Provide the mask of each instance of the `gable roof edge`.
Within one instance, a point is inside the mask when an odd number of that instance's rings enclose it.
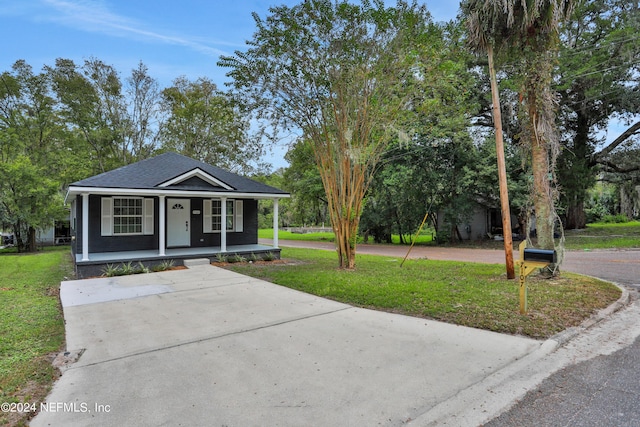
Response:
[[[196,168],[175,177],[159,184],[156,186],[162,188],[171,186],[172,185],[180,183],[188,179],[193,177],[197,177],[214,186],[218,186],[223,188],[227,190],[236,190],[224,182],[209,174],[201,169],[197,167]]]

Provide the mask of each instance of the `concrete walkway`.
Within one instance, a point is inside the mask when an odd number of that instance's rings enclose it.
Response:
[[[32,421],[31,426],[303,426],[479,425],[504,410],[511,402],[512,394],[492,403],[490,389],[509,382],[522,368],[531,367],[557,347],[556,341],[543,342],[421,319],[363,309],[323,299],[208,265],[200,265],[184,270],[130,276],[62,282],[61,297],[65,315],[68,350],[85,350],[77,362],[69,365],[47,399],[46,408]]]

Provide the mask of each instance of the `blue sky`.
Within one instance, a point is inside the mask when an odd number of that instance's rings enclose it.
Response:
[[[175,78],[182,76],[192,79],[206,76],[222,88],[228,78],[224,75],[228,70],[217,67],[216,63],[220,55],[245,49],[245,41],[251,38],[255,29],[252,11],[265,18],[270,6],[283,4],[296,5],[299,0],[113,0],[0,0],[0,38],[3,42],[0,52],[0,72],[9,71],[14,62],[23,58],[37,73],[46,65],[54,65],[57,58],[71,59],[78,64],[93,57],[115,67],[124,79],[141,61],[148,67],[150,75],[159,81],[160,87],[168,87]],[[460,2],[434,0],[425,2],[435,21],[446,21],[456,18]],[[287,166],[283,157],[286,152],[286,146],[273,147],[267,159],[275,167]]]
[[[168,87],[176,77],[185,76],[190,79],[208,77],[222,88],[226,79],[225,74],[227,70],[218,68],[216,63],[220,55],[244,49],[246,40],[251,38],[255,28],[251,12],[266,18],[269,6],[282,4],[295,5],[300,0],[153,0],[0,0],[0,38],[3,42],[0,51],[0,72],[9,70],[16,60],[23,59],[38,73],[44,65],[54,65],[56,58],[69,58],[80,64],[86,59],[93,57],[113,66],[126,78],[141,60],[149,69],[149,74],[158,80],[162,87]],[[459,8],[459,1],[433,0],[425,2],[435,21],[447,21],[455,18]],[[275,167],[286,166],[283,156],[287,147],[274,147],[268,159]],[[627,128],[614,120],[605,138],[610,141]],[[396,0],[385,0],[392,5]]]
[[[269,6],[282,4],[295,5],[299,0],[238,0],[234,1],[182,0],[0,0],[0,38],[3,42],[0,58],[0,71],[7,71],[16,60],[23,59],[38,72],[44,65],[54,65],[56,58],[69,58],[80,64],[85,59],[94,57],[114,67],[125,77],[141,60],[149,69],[149,74],[160,82],[162,87],[169,86],[172,80],[182,75],[192,79],[205,75],[221,87],[227,79],[224,75],[227,70],[218,68],[216,63],[220,55],[233,53],[237,49],[244,50],[246,40],[252,37],[255,27],[251,13],[256,11],[261,18],[267,16]],[[459,3],[445,0],[427,2],[428,7],[436,21],[454,19],[458,11]]]

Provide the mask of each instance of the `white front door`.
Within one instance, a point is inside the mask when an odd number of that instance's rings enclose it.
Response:
[[[167,199],[167,247],[179,247],[190,246],[191,241],[190,236],[190,199]]]

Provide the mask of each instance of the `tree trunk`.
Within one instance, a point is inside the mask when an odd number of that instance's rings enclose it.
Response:
[[[534,205],[536,218],[536,226],[538,247],[544,249],[554,249],[553,230],[553,225],[554,221],[552,200],[550,192],[550,186],[549,155],[546,142],[535,137],[535,133],[533,133],[531,142],[532,146],[533,194]],[[530,116],[535,118],[535,115]]]
[[[584,209],[584,202],[581,200],[571,204],[567,207],[566,218],[566,229],[584,229],[586,226],[586,215]]]
[[[630,219],[635,218],[640,210],[640,186],[636,184],[632,181],[620,185],[620,213],[626,215]]]
[[[344,184],[345,178],[337,178],[337,174],[327,174],[326,171],[320,171],[328,198],[328,204],[330,216],[335,235],[335,242],[339,260],[339,268],[354,269],[355,265],[356,245],[361,206],[364,190],[361,184],[363,180],[356,174],[354,179],[353,171],[346,159],[340,172],[341,177],[347,176],[352,185]]]
[[[22,234],[21,230],[22,230],[21,222],[19,220],[17,223],[13,225],[14,239],[14,243],[19,253],[25,252],[26,246],[23,240]]]
[[[336,243],[339,260],[339,268],[354,269],[355,267],[356,244],[357,234],[357,221],[350,220],[348,218],[343,218],[338,222],[338,226],[333,228],[336,230]]]
[[[551,188],[551,174],[549,160],[549,143],[546,139],[547,135],[539,134],[539,120],[546,120],[540,116],[545,113],[538,110],[540,101],[536,89],[538,83],[533,76],[529,76],[533,81],[527,83],[527,97],[526,101],[528,110],[528,131],[531,149],[531,165],[533,177],[533,201],[536,220],[537,242],[539,249],[554,249],[553,229],[554,225],[554,209]]]
[[[584,203],[587,197],[588,189],[594,184],[595,170],[589,163],[592,153],[589,139],[590,123],[587,117],[578,110],[575,121],[575,136],[561,156],[560,161],[560,166],[558,170],[559,178],[563,188],[563,201],[566,208],[566,214],[565,229],[581,229],[586,227],[586,215],[584,211]]]
[[[26,251],[29,252],[34,252],[37,250],[36,237],[36,231],[33,227],[29,227],[28,232],[28,238],[26,246]]]

